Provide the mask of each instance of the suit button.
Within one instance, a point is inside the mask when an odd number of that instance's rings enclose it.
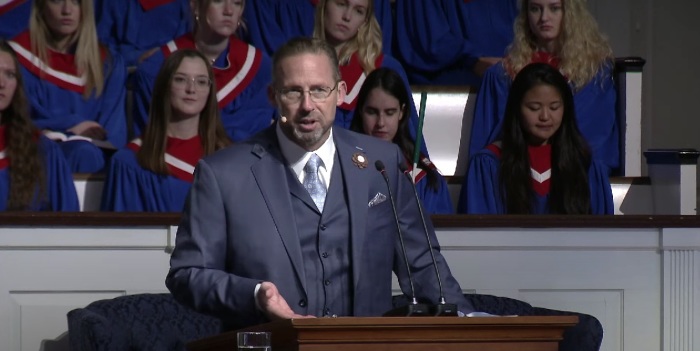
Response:
[[[307,304],[305,300],[303,299],[299,301],[298,305],[301,307],[306,307]]]
[[[329,280],[325,280],[324,284],[327,286],[331,284],[331,281]]]
[[[327,252],[323,252],[322,254],[322,258],[328,258],[329,254]]]
[[[322,230],[326,230],[327,228],[327,226],[323,224],[320,226],[321,231]]]

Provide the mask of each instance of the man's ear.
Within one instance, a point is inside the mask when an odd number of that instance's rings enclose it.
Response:
[[[339,106],[343,104],[346,96],[347,94],[347,87],[346,82],[341,80],[338,84],[337,90],[338,92],[337,97],[337,101],[336,105]]]

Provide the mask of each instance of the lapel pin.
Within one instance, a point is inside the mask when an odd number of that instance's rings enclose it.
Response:
[[[363,169],[367,167],[368,163],[367,158],[363,153],[357,152],[353,154],[352,159],[353,162],[358,168]]]

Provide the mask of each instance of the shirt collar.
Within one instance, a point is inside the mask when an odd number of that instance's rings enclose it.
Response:
[[[333,128],[331,128],[328,139],[317,149],[311,152],[304,149],[288,138],[282,131],[279,122],[277,122],[276,131],[277,138],[280,146],[281,151],[288,165],[300,179],[303,173],[303,169],[306,164],[313,153],[317,154],[323,162],[321,168],[329,174],[332,169],[336,149],[333,137]]]

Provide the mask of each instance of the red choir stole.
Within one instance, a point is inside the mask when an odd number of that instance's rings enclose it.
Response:
[[[9,12],[13,9],[26,2],[28,0],[0,0],[0,15],[3,15]]]
[[[169,171],[171,175],[178,179],[189,182],[193,182],[193,175],[196,164],[203,156],[203,151],[200,136],[196,136],[186,140],[168,137],[166,141],[166,151],[164,157]],[[131,141],[127,146],[131,150],[136,153],[140,150],[142,141],[139,137]]]
[[[347,83],[347,94],[340,108],[349,111],[355,110],[357,97],[362,85],[366,79],[366,75],[363,70],[356,52],[351,57],[348,63],[339,67],[341,78]],[[380,53],[375,62],[375,67],[380,67],[383,61],[384,55]]]
[[[48,64],[42,61],[31,50],[31,43],[29,31],[25,31],[7,43],[14,49],[17,54],[18,59],[21,65],[38,77],[51,83],[63,89],[72,91],[80,94],[84,94],[86,83],[85,76],[78,74],[75,62],[75,55],[70,53],[61,53],[48,49]],[[107,58],[107,53],[105,49],[101,48],[101,56],[103,61]]]
[[[149,11],[159,6],[169,4],[174,2],[176,0],[139,0],[139,2],[144,11]]]
[[[531,183],[534,191],[540,196],[545,196],[549,194],[551,183],[551,145],[549,144],[539,146],[528,146],[528,155],[530,166]],[[487,146],[487,148],[495,154],[500,160],[501,152],[500,143],[495,143]]]
[[[4,126],[0,126],[0,170],[4,169],[8,167],[9,167],[10,162],[6,152],[6,142],[5,138],[6,132],[6,127]]]
[[[534,52],[530,63],[545,63],[559,70],[560,64],[560,60],[557,56],[550,53],[541,51],[536,51],[538,52]]]
[[[217,91],[217,99],[219,108],[223,108],[236,98],[252,81],[259,70],[262,59],[262,52],[254,47],[234,37],[230,37],[228,54],[227,58],[228,64],[226,68],[221,68],[213,67]],[[166,58],[171,54],[179,49],[189,48],[196,49],[194,38],[191,34],[187,34],[177,39],[171,41],[160,48]]]
[[[434,170],[439,172],[434,164],[425,156],[421,154],[421,161],[425,163],[428,167],[429,169]],[[420,169],[420,170],[416,176],[414,182],[416,184],[427,175],[427,171],[421,168]],[[413,171],[413,167],[412,160],[407,159],[406,161],[408,173]]]

